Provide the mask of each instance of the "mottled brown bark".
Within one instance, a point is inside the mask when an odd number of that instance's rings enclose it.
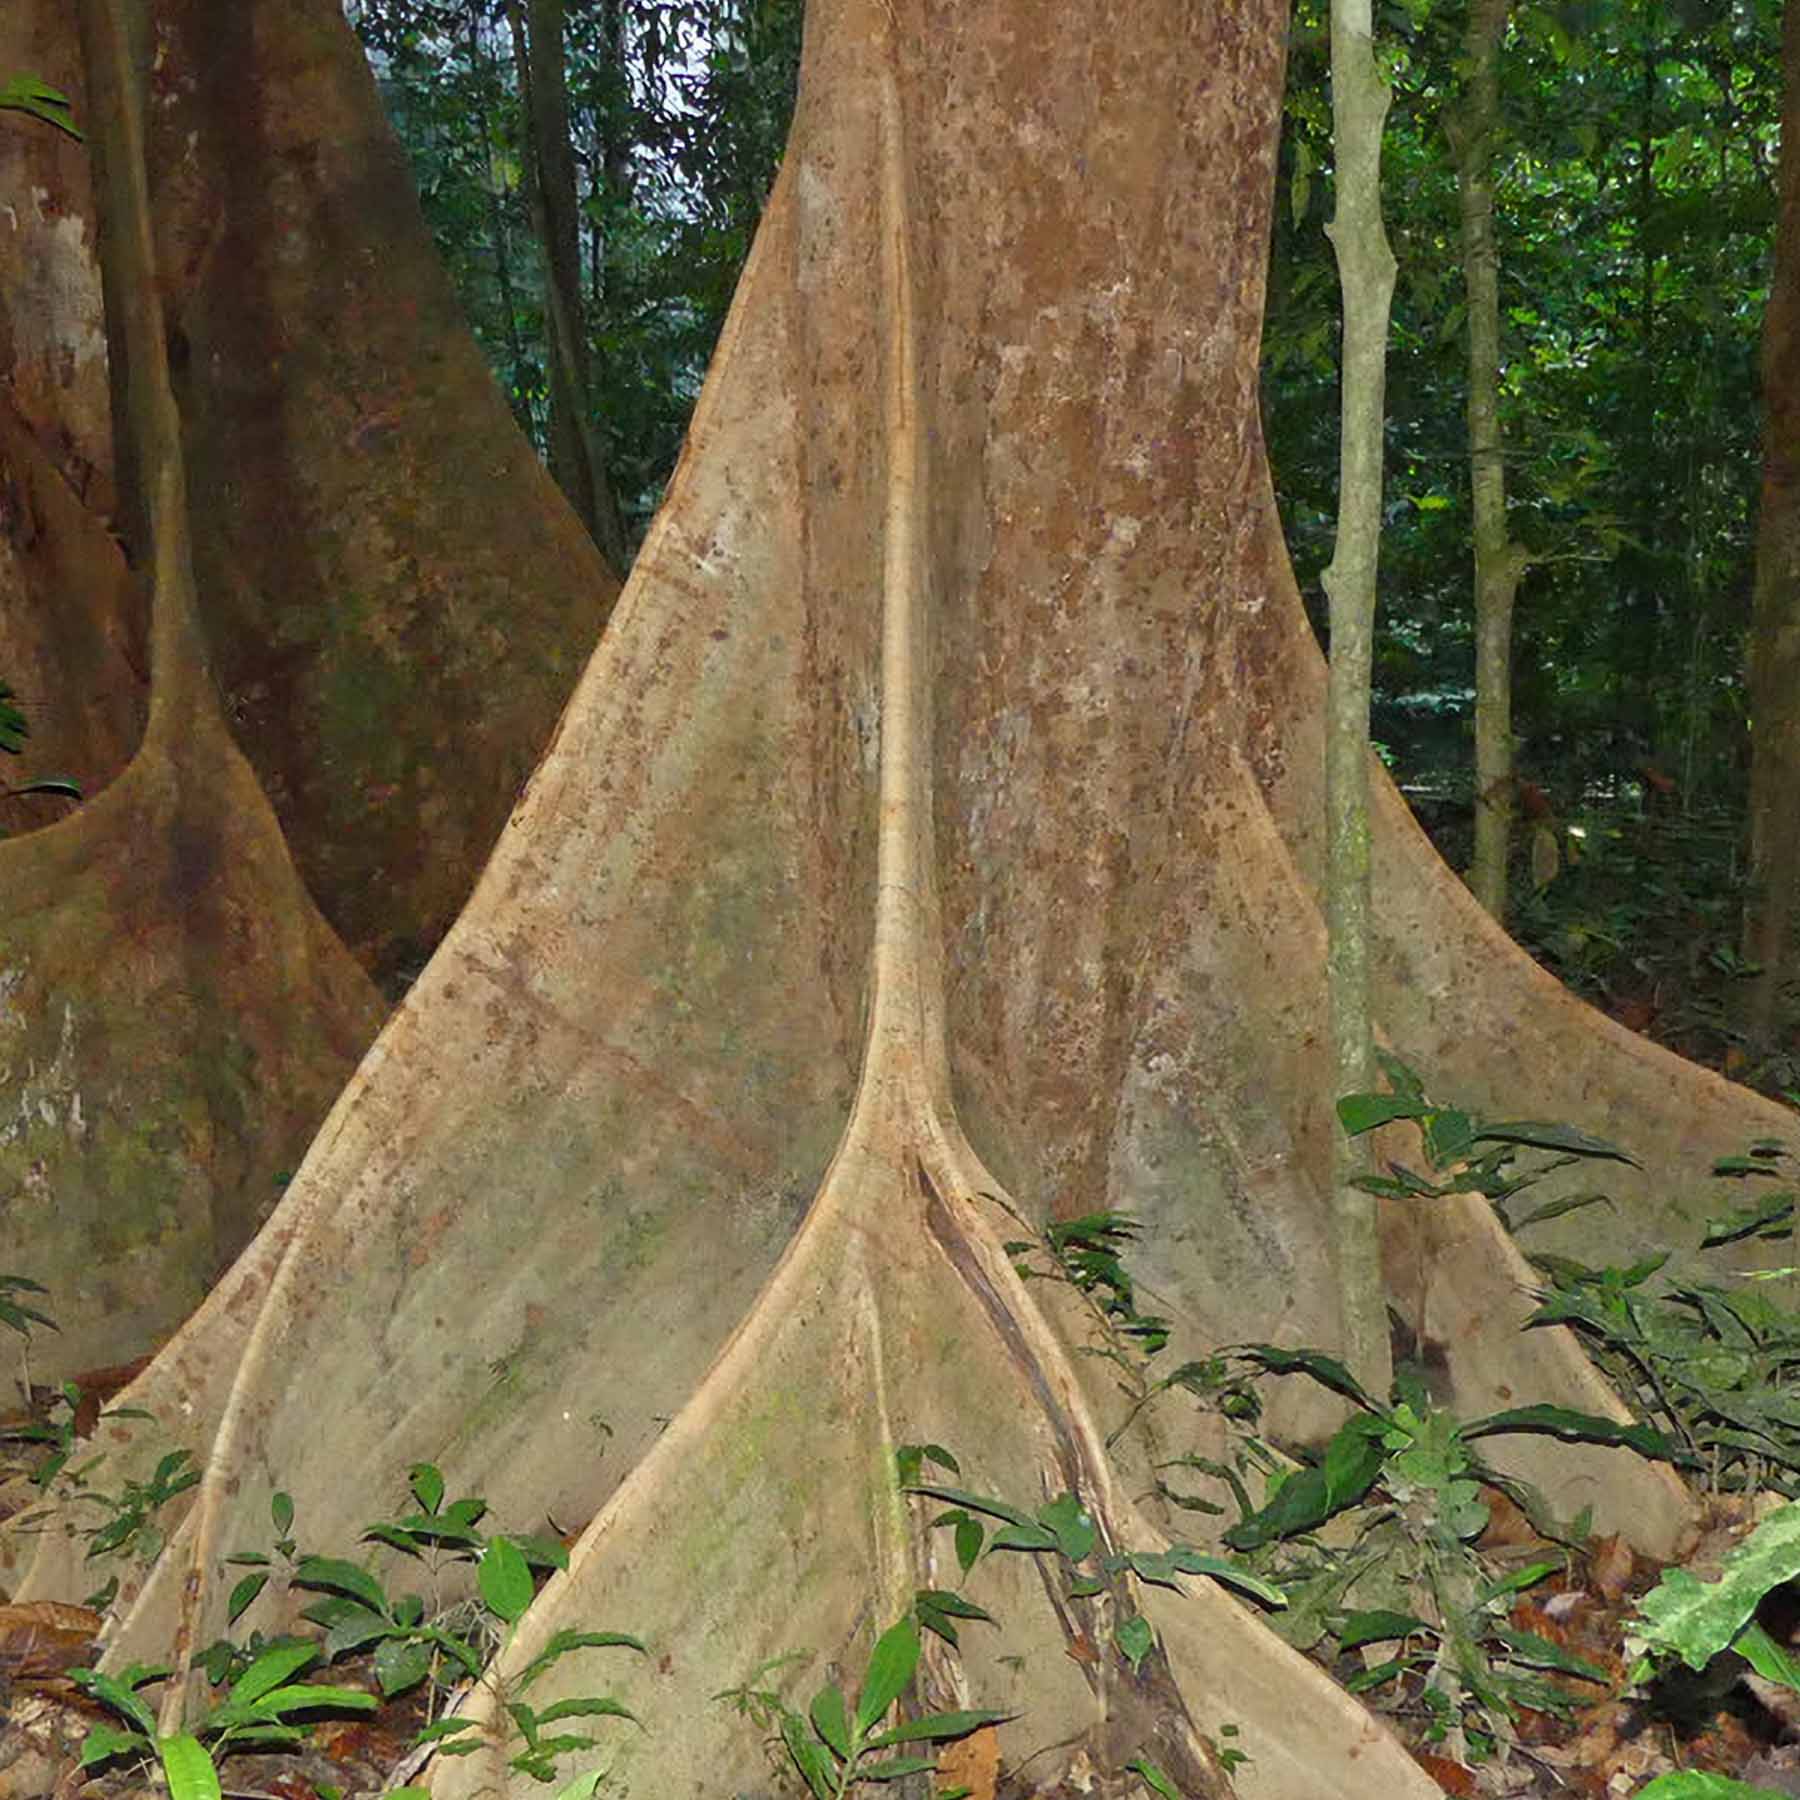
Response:
[[[176,385],[187,427],[199,575],[218,679],[234,729],[270,795],[309,887],[352,950],[384,981],[413,974],[464,900],[606,615],[616,585],[521,438],[463,323],[359,48],[333,0],[269,0],[252,8],[169,0],[154,9],[159,74],[149,150]]]
[[[1744,929],[1745,954],[1761,970],[1748,987],[1744,1023],[1754,1049],[1771,1049],[1777,1024],[1792,1003],[1784,991],[1793,976],[1793,917],[1800,891],[1800,662],[1800,4],[1784,8],[1783,43],[1784,97],[1775,257],[1763,339],[1764,469],[1759,519],[1748,677],[1752,739],[1749,809],[1749,894]]]

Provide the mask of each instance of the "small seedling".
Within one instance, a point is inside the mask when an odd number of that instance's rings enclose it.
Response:
[[[369,1712],[376,1706],[375,1697],[356,1689],[298,1683],[294,1678],[319,1660],[318,1646],[289,1640],[269,1647],[237,1677],[225,1698],[188,1732],[160,1735],[154,1714],[138,1690],[166,1677],[168,1670],[131,1665],[116,1676],[92,1669],[73,1671],[73,1679],[122,1721],[121,1725],[101,1724],[89,1730],[80,1754],[81,1767],[93,1769],[122,1757],[155,1758],[175,1800],[219,1800],[221,1792],[216,1759],[233,1748],[251,1746],[291,1746],[306,1736],[305,1716],[319,1712]]]
[[[999,1711],[969,1710],[934,1714],[882,1728],[882,1722],[913,1680],[922,1649],[918,1626],[909,1614],[883,1633],[873,1649],[854,1708],[836,1683],[817,1691],[804,1717],[790,1709],[778,1693],[745,1685],[714,1696],[777,1730],[787,1754],[816,1800],[836,1800],[863,1784],[888,1782],[935,1769],[935,1755],[883,1755],[904,1745],[947,1743],[1012,1716]],[[749,1680],[754,1683],[790,1657],[761,1666]]]

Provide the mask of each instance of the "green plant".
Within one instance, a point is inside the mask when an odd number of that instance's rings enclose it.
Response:
[[[1001,1711],[967,1710],[933,1714],[883,1727],[882,1723],[912,1682],[922,1652],[918,1623],[908,1614],[883,1633],[872,1650],[854,1706],[835,1682],[818,1689],[804,1716],[792,1710],[777,1691],[753,1686],[775,1667],[799,1659],[785,1656],[758,1668],[744,1685],[715,1695],[764,1728],[777,1730],[787,1755],[816,1800],[835,1800],[864,1783],[882,1783],[933,1770],[934,1755],[882,1755],[906,1745],[946,1743],[1011,1716]]]
[[[16,74],[0,82],[0,111],[18,111],[40,119],[79,141],[82,135],[72,122],[69,99],[62,93],[32,74]],[[6,748],[4,738],[7,726],[6,709],[0,707],[0,748]],[[0,683],[0,703],[9,698],[10,690]]]
[[[1786,1689],[1800,1692],[1800,1660],[1770,1636],[1755,1618],[1757,1606],[1772,1591],[1800,1576],[1800,1504],[1791,1502],[1765,1518],[1742,1544],[1726,1556],[1719,1578],[1704,1582],[1685,1569],[1672,1569],[1640,1600],[1627,1632],[1627,1652],[1636,1658],[1629,1680],[1640,1684],[1658,1663],[1678,1659],[1693,1671],[1702,1671],[1727,1652],[1740,1656],[1759,1677]],[[1657,1778],[1644,1789],[1644,1800],[1781,1800],[1776,1791],[1716,1776],[1705,1778],[1712,1785],[1696,1785],[1689,1771]]]
[[[1792,1402],[1793,1384],[1800,1375],[1800,1313],[1779,1304],[1767,1286],[1752,1279],[1731,1286],[1695,1281],[1672,1282],[1653,1294],[1646,1285],[1666,1259],[1651,1256],[1627,1268],[1593,1269],[1567,1258],[1540,1256],[1533,1259],[1550,1284],[1531,1322],[1568,1324],[1577,1330],[1633,1410],[1681,1447],[1681,1458],[1715,1489],[1772,1487],[1790,1496],[1800,1493],[1800,1412]]]
[[[45,1295],[50,1291],[36,1280],[17,1274],[0,1274],[0,1322],[19,1335],[21,1342],[21,1392],[27,1406],[31,1405],[32,1387],[29,1354],[33,1325],[41,1325],[53,1330],[60,1329],[49,1315],[18,1296],[25,1293]],[[6,707],[0,701],[0,737],[4,736]]]
[[[279,1562],[287,1564],[287,1585],[319,1594],[301,1615],[324,1631],[321,1651],[327,1662],[370,1648],[377,1685],[384,1700],[431,1682],[434,1693],[451,1679],[481,1680],[494,1649],[508,1636],[535,1597],[536,1571],[567,1566],[567,1552],[556,1540],[484,1531],[486,1502],[471,1495],[448,1501],[443,1477],[434,1465],[420,1462],[409,1470],[409,1487],[417,1510],[370,1525],[363,1536],[426,1566],[431,1594],[393,1593],[371,1569],[344,1558],[298,1553],[292,1500],[279,1491],[270,1498],[275,1554],[243,1550],[227,1560],[248,1569],[231,1593],[227,1613],[234,1624],[262,1592]],[[546,1729],[573,1718],[634,1718],[620,1701],[605,1695],[572,1696],[535,1710],[523,1695],[548,1670],[577,1649],[645,1647],[623,1632],[558,1631],[519,1676],[502,1702],[520,1744],[511,1765],[539,1780],[552,1781],[559,1757],[597,1744],[592,1736]],[[478,1748],[471,1718],[453,1716],[428,1722],[417,1739],[443,1755],[465,1755]],[[200,1659],[216,1683],[254,1654],[221,1640]],[[456,1564],[475,1569],[475,1598],[452,1607],[444,1605],[443,1577]],[[581,1778],[564,1793],[579,1793]]]
[[[0,110],[26,110],[79,136],[65,119],[56,118],[52,106],[68,106],[62,95],[27,76],[0,87]],[[10,687],[0,681],[0,753],[20,755],[30,730],[25,715],[13,702],[16,697]],[[46,777],[11,787],[0,786],[0,799],[49,794],[78,801],[82,798],[79,785],[66,777]],[[0,1283],[44,1292],[37,1284],[17,1276],[0,1278]],[[41,1315],[30,1314],[41,1323],[52,1323]]]
[[[1547,1536],[1561,1535],[1534,1493],[1485,1466],[1473,1446],[1482,1437],[1520,1429],[1631,1447],[1645,1454],[1666,1454],[1668,1445],[1650,1429],[1547,1406],[1515,1408],[1463,1423],[1430,1403],[1418,1381],[1402,1371],[1394,1404],[1378,1404],[1337,1360],[1317,1351],[1249,1344],[1230,1355],[1271,1375],[1305,1374],[1350,1402],[1355,1409],[1313,1462],[1280,1468],[1269,1480],[1267,1499],[1226,1531],[1223,1541],[1279,1586],[1289,1605],[1269,1623],[1296,1648],[1358,1654],[1389,1644],[1393,1653],[1348,1677],[1351,1692],[1390,1690],[1395,1700],[1424,1711],[1427,1737],[1478,1758],[1506,1739],[1519,1708],[1566,1713],[1572,1703],[1542,1672],[1603,1682],[1605,1672],[1507,1619],[1514,1598],[1560,1568],[1560,1557],[1506,1570],[1484,1558],[1474,1543],[1490,1516],[1482,1486],[1495,1486],[1519,1502]]]
[[[1635,1164],[1632,1158],[1616,1145],[1566,1124],[1523,1120],[1491,1121],[1429,1097],[1418,1074],[1397,1057],[1378,1049],[1375,1055],[1391,1086],[1388,1092],[1351,1094],[1339,1100],[1337,1110],[1342,1129],[1354,1137],[1395,1121],[1413,1123],[1420,1132],[1426,1159],[1436,1180],[1429,1180],[1402,1165],[1390,1163],[1388,1174],[1363,1176],[1357,1184],[1373,1195],[1402,1200],[1441,1199],[1455,1193],[1474,1192],[1488,1198],[1510,1230],[1517,1232],[1532,1224],[1605,1199],[1595,1193],[1559,1198],[1516,1220],[1509,1217],[1504,1203],[1557,1169],[1587,1158]],[[1516,1169],[1517,1158],[1527,1149],[1550,1153],[1547,1161]]]
[[[321,1711],[368,1712],[377,1704],[373,1696],[356,1689],[299,1683],[293,1678],[319,1660],[318,1646],[289,1640],[271,1646],[237,1677],[226,1696],[190,1730],[163,1736],[139,1689],[165,1677],[169,1671],[132,1664],[115,1676],[95,1669],[74,1670],[73,1679],[124,1723],[95,1725],[86,1735],[79,1758],[82,1768],[94,1768],[122,1757],[156,1758],[175,1800],[219,1800],[221,1792],[216,1759],[232,1749],[252,1745],[292,1746],[307,1735],[301,1716]]]

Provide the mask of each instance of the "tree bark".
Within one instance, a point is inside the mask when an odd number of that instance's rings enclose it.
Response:
[[[494,1671],[498,1689],[560,1627],[638,1631],[653,1654],[618,1675],[569,1662],[532,1689],[534,1705],[603,1683],[645,1721],[604,1752],[637,1792],[717,1797],[740,1791],[760,1734],[709,1698],[789,1650],[859,1664],[873,1631],[946,1573],[943,1547],[892,1484],[894,1447],[934,1441],[961,1454],[969,1486],[1028,1505],[1071,1491],[1109,1544],[1145,1551],[1188,1529],[1139,1498],[1187,1416],[1161,1411],[1108,1445],[1125,1406],[1064,1289],[1019,1281],[1005,1247],[1020,1225],[1121,1207],[1143,1228],[1137,1271],[1184,1359],[1229,1341],[1337,1342],[1324,928],[1323,677],[1284,556],[1257,424],[1257,355],[1287,10],[1278,0],[1132,0],[1048,36],[1020,0],[827,0],[812,13],[795,133],[673,482],[620,609],[462,917],[339,1099],[266,1231],[124,1399],[150,1414],[100,1426],[117,1480],[179,1443],[206,1465],[160,1561],[121,1569],[115,1663],[214,1636],[235,1574],[223,1558],[264,1536],[271,1487],[293,1494],[309,1545],[346,1550],[421,1459],[516,1528],[591,1521]],[[1584,1009],[1513,946],[1432,853],[1386,781],[1372,792],[1375,1019],[1439,1091],[1496,1115],[1570,1119],[1628,1146],[1601,1255],[1692,1245],[1713,1202],[1690,1178],[1713,1154],[1782,1129],[1780,1112]],[[1004,1625],[926,1672],[919,1698],[1017,1708],[1002,1749],[1048,1787],[1086,1760],[1117,1793],[1130,1745],[1216,1794],[1205,1737],[1232,1721],[1273,1800],[1423,1799],[1431,1786],[1379,1727],[1219,1590],[1118,1592],[1062,1607],[1020,1559],[979,1592]],[[1455,1405],[1476,1412],[1524,1398],[1591,1405],[1593,1374],[1555,1333],[1520,1334],[1522,1266],[1487,1208],[1422,1213],[1409,1324],[1444,1343]],[[1634,1459],[1563,1443],[1519,1467],[1565,1506],[1667,1551],[1687,1519],[1682,1495]],[[86,1592],[83,1539],[47,1532],[15,1599]],[[430,1776],[441,1796],[526,1789],[494,1746]],[[1122,1601],[1153,1622],[1158,1655],[1133,1674],[1111,1647]],[[1593,1257],[1591,1208],[1553,1221],[1543,1245]],[[1269,1427],[1304,1440],[1321,1416],[1277,1386]],[[522,587],[554,571],[548,540],[512,571]],[[286,1623],[273,1584],[239,1629]]]
[[[383,1015],[381,998],[319,910],[346,927],[363,959],[396,989],[421,965],[473,880],[612,596],[611,578],[506,415],[433,255],[361,53],[329,0],[220,9],[172,2],[149,11],[148,66],[178,71],[146,118],[157,288],[181,424],[206,672],[150,657],[147,587],[160,579],[140,537],[141,582],[111,540],[119,485],[144,490],[128,455],[115,479],[95,204],[84,166],[39,156],[32,174],[69,178],[21,210],[20,254],[0,258],[0,311],[12,409],[0,409],[8,555],[0,558],[0,641],[44,728],[31,772],[81,775],[93,797],[67,820],[0,842],[0,960],[10,1124],[0,1131],[0,1265],[51,1283],[61,1331],[39,1352],[39,1372],[63,1376],[149,1348],[185,1316],[260,1225]],[[0,59],[53,73],[90,129],[102,126],[81,73],[73,8],[48,0],[0,8]],[[119,329],[135,284],[108,277],[121,394],[137,379]],[[19,808],[8,829],[42,823]]]
[[[1497,922],[1505,923],[1515,791],[1511,687],[1513,617],[1516,592],[1528,562],[1524,550],[1508,536],[1504,450],[1498,403],[1500,356],[1498,253],[1494,229],[1493,160],[1500,119],[1497,63],[1509,0],[1472,0],[1464,39],[1467,64],[1466,113],[1450,121],[1449,136],[1457,167],[1467,300],[1469,363],[1467,411],[1474,532],[1475,667],[1475,845],[1470,884],[1478,900]]]
[[[1749,876],[1743,940],[1745,955],[1758,969],[1748,986],[1742,1024],[1753,1052],[1773,1049],[1792,970],[1793,914],[1800,883],[1800,830],[1796,830],[1796,804],[1800,797],[1800,3],[1784,8],[1782,51],[1784,96],[1775,254],[1763,336],[1764,462],[1747,681],[1753,741],[1748,810]]]
[[[1328,853],[1326,884],[1328,996],[1333,1052],[1333,1098],[1369,1090],[1373,1084],[1370,978],[1370,691],[1383,491],[1386,352],[1395,267],[1381,218],[1380,141],[1391,95],[1374,64],[1370,0],[1332,0],[1331,46],[1336,209],[1327,229],[1338,263],[1343,300],[1339,509],[1333,557],[1322,578],[1330,605],[1331,640],[1325,770]],[[1334,1137],[1333,1234],[1345,1357],[1369,1391],[1385,1397],[1392,1373],[1376,1200],[1354,1184],[1367,1167],[1362,1147],[1339,1132]]]
[[[569,133],[562,0],[530,0],[529,26],[523,0],[511,0],[508,8],[523,96],[527,133],[527,180],[534,225],[544,264],[551,374],[550,465],[554,477],[613,570],[622,574],[630,565],[629,549],[593,412],[583,311],[574,161]]]

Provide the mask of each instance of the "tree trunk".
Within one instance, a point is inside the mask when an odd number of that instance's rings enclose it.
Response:
[[[1467,409],[1473,513],[1476,660],[1475,747],[1475,849],[1469,885],[1494,920],[1505,922],[1514,803],[1511,673],[1513,609],[1526,561],[1522,547],[1508,538],[1504,452],[1498,404],[1500,353],[1498,254],[1495,236],[1492,167],[1500,120],[1497,62],[1509,0],[1472,0],[1465,36],[1467,67],[1466,112],[1454,117],[1448,131],[1457,166],[1468,313],[1469,377]]]
[[[511,0],[508,9],[523,97],[527,140],[527,180],[535,229],[543,256],[551,372],[550,469],[612,569],[621,573],[629,567],[629,550],[593,415],[583,311],[574,161],[569,134],[562,0],[530,0],[530,21],[527,27],[524,0]]]
[[[969,1486],[1025,1504],[1072,1490],[1110,1544],[1153,1550],[1176,1527],[1145,1502],[1149,1465],[1191,1426],[1174,1410],[1106,1445],[1124,1405],[1060,1288],[1019,1282],[1004,1245],[1028,1221],[1125,1207],[1144,1228],[1138,1271],[1184,1358],[1226,1341],[1334,1342],[1340,1329],[1331,1262],[1331,1091],[1323,932],[1323,679],[1281,546],[1256,419],[1257,356],[1287,7],[1134,0],[1047,36],[1019,0],[827,0],[813,11],[795,133],[673,482],[619,611],[460,921],[341,1096],[269,1227],[125,1399],[153,1416],[101,1426],[115,1480],[184,1443],[207,1472],[155,1567],[125,1567],[109,1655],[121,1663],[215,1636],[235,1571],[222,1558],[265,1537],[270,1488],[293,1493],[308,1546],[345,1551],[422,1458],[518,1528],[593,1521],[499,1662],[501,1685],[560,1626],[638,1631],[653,1653],[618,1679],[569,1662],[532,1688],[534,1704],[604,1682],[645,1721],[604,1753],[636,1792],[719,1797],[741,1791],[761,1734],[711,1697],[790,1650],[859,1663],[872,1632],[947,1573],[921,1513],[893,1491],[894,1446],[934,1441],[960,1453]],[[1083,1757],[1116,1794],[1123,1760],[1146,1752],[1195,1793],[1223,1792],[1203,1735],[1236,1722],[1259,1795],[1302,1800],[1433,1791],[1384,1731],[1217,1588],[1051,1602],[1022,1560],[980,1591],[1003,1625],[968,1630],[961,1664],[930,1663],[919,1695],[1018,1710],[1001,1743],[1047,1789]],[[1505,939],[1376,782],[1374,1012],[1386,1038],[1442,1091],[1491,1112],[1574,1121],[1631,1147],[1601,1255],[1693,1244],[1710,1201],[1692,1175],[1784,1115],[1582,1008]],[[1443,1340],[1457,1405],[1591,1400],[1591,1374],[1556,1333],[1518,1334],[1524,1272],[1486,1207],[1442,1207],[1393,1235],[1414,1332]],[[1629,1456],[1561,1444],[1525,1466],[1559,1502],[1666,1551],[1685,1523],[1681,1494]],[[15,1598],[85,1592],[82,1540],[46,1534]],[[438,1795],[527,1791],[493,1752],[433,1770]],[[1134,1674],[1111,1647],[1121,1600],[1153,1620],[1160,1649]],[[1594,1254],[1592,1209],[1554,1221],[1544,1245]],[[1276,1389],[1273,1429],[1304,1436],[1318,1417]],[[273,1586],[239,1629],[284,1621]],[[550,570],[544,544],[513,573],[527,587]]]
[[[12,406],[0,406],[8,556],[0,560],[0,647],[41,728],[29,773],[76,773],[95,797],[62,823],[0,842],[0,1064],[13,1072],[0,1144],[0,1266],[50,1283],[61,1331],[38,1356],[40,1373],[68,1374],[148,1348],[186,1315],[257,1229],[382,1018],[382,1001],[320,909],[396,987],[421,964],[471,884],[611,598],[611,578],[508,419],[458,315],[355,40],[325,0],[223,9],[172,2],[155,10],[142,62],[177,71],[146,116],[163,329],[181,410],[204,668],[150,655],[145,586],[167,587],[119,485],[145,498],[142,474],[111,442],[93,197],[84,166],[41,152],[8,168],[63,181],[17,208],[25,254],[0,260]],[[83,124],[108,125],[82,78],[72,8],[37,0],[0,10],[0,66],[37,68],[71,94]],[[127,397],[138,376],[121,337],[130,289],[108,270],[114,376]],[[109,514],[138,535],[139,583],[108,534]]]
[[[1326,753],[1328,997],[1333,1053],[1332,1089],[1340,1097],[1373,1087],[1370,981],[1370,692],[1383,491],[1386,353],[1395,267],[1381,215],[1380,152],[1390,93],[1374,62],[1370,0],[1333,0],[1330,23],[1336,208],[1327,230],[1338,262],[1343,300],[1339,508],[1333,558],[1322,579],[1330,603],[1331,653],[1328,680]],[[1385,1398],[1392,1374],[1383,1287],[1377,1202],[1353,1183],[1367,1169],[1361,1147],[1334,1132],[1333,1235],[1345,1359],[1370,1391]]]
[[[1755,1052],[1772,1049],[1792,966],[1793,913],[1800,882],[1800,835],[1794,814],[1800,798],[1800,3],[1790,0],[1783,21],[1784,106],[1775,256],[1763,340],[1764,470],[1758,533],[1748,679],[1752,740],[1749,809],[1749,889],[1744,932],[1745,954],[1759,969],[1748,987],[1743,1026]]]
[[[409,174],[354,36],[320,0],[221,8],[206,0],[161,0],[153,9],[158,53],[188,74],[151,113],[150,158],[178,397],[187,426],[199,576],[218,678],[234,728],[270,794],[308,886],[351,949],[392,992],[418,970],[463,902],[605,619],[617,586],[510,422],[426,234]],[[542,580],[517,579],[551,542],[559,561]]]

